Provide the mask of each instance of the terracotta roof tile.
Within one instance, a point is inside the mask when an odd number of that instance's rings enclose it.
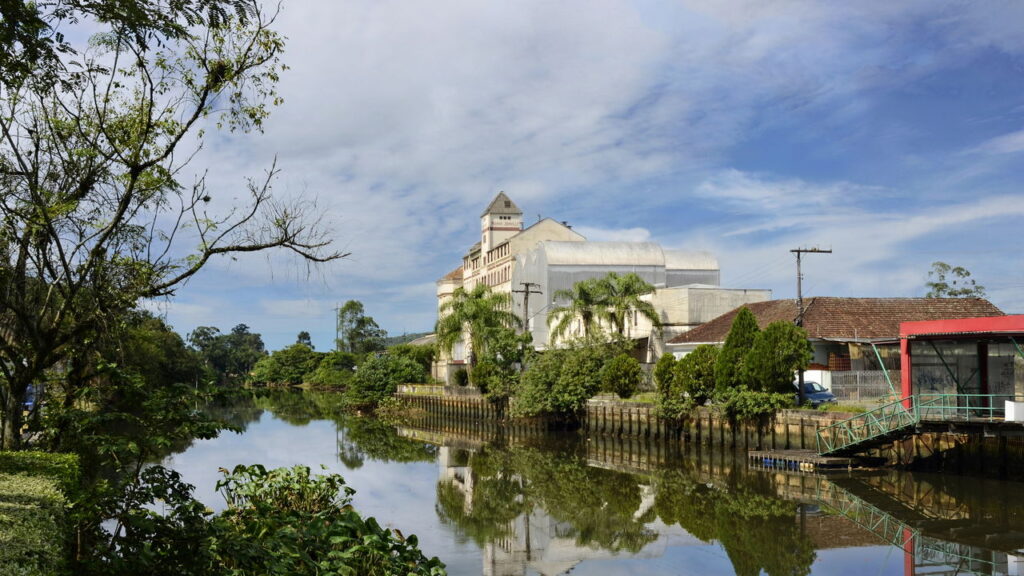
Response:
[[[862,298],[817,297],[805,299],[804,326],[811,338],[845,339],[850,338],[898,338],[899,323],[909,321],[951,319],[992,316],[1004,316],[1003,312],[985,299],[975,298]],[[739,309],[737,308],[696,328],[671,339],[669,344],[723,342]],[[795,321],[798,311],[796,299],[789,299],[747,304],[762,329],[776,320]]]
[[[463,279],[463,266],[460,266],[455,269],[451,271],[441,278],[438,282],[461,280]]]

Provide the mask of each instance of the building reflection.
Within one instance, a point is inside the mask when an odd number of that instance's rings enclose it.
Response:
[[[476,541],[484,551],[482,573],[489,576],[564,575],[582,562],[619,558],[659,558],[671,547],[721,545],[738,574],[808,574],[819,550],[891,545],[903,553],[903,575],[962,574],[1024,576],[1024,509],[1012,483],[887,471],[869,474],[819,475],[748,469],[745,460],[727,452],[674,453],[652,443],[596,438],[551,449],[540,439],[510,439],[485,435],[455,435],[445,431],[405,428],[399,434],[438,446],[438,514],[462,536]]]

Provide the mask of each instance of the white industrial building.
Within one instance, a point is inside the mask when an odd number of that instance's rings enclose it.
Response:
[[[469,289],[483,282],[495,292],[512,293],[513,313],[526,320],[536,349],[549,347],[548,311],[567,302],[552,302],[552,295],[559,290],[571,290],[576,282],[605,276],[610,272],[636,274],[655,287],[656,291],[647,297],[658,312],[664,330],[652,332],[651,322],[638,315],[628,328],[628,336],[643,341],[647,361],[653,361],[663,348],[664,336],[671,338],[742,304],[763,301],[772,297],[769,290],[729,290],[720,287],[720,269],[716,258],[709,253],[665,249],[653,242],[591,242],[564,223],[547,218],[523,229],[523,212],[501,191],[481,214],[481,239],[468,250],[461,265],[437,281],[438,309],[459,286]],[[464,364],[469,356],[468,344],[459,343],[452,351],[441,351],[434,372],[436,378],[449,382],[451,369]]]

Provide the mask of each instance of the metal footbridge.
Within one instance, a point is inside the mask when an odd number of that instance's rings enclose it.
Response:
[[[835,456],[852,455],[883,446],[915,434],[925,427],[948,426],[959,424],[979,426],[1004,422],[1004,402],[1015,398],[1009,395],[977,394],[919,394],[906,397],[820,429],[817,433],[817,448],[819,456]]]

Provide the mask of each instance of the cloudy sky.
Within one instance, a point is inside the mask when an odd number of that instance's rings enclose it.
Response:
[[[215,193],[228,195],[278,159],[277,192],[314,200],[338,247],[353,255],[307,274],[304,266],[276,255],[217,261],[162,308],[180,333],[207,324],[226,330],[245,322],[274,350],[294,341],[297,331],[309,330],[318,349],[329,349],[334,338],[333,307],[354,298],[391,334],[432,330],[435,315],[435,280],[460,264],[462,254],[478,238],[478,215],[498,191],[505,191],[533,223],[539,216],[566,220],[591,240],[650,240],[669,248],[709,250],[719,257],[724,287],[772,289],[777,298],[795,297],[795,261],[790,249],[815,245],[835,252],[805,258],[805,295],[923,296],[931,263],[940,260],[968,268],[1005,312],[1024,313],[1024,263],[1020,224],[1024,219],[1024,3],[908,1],[811,2],[633,1],[482,1],[285,0],[276,28],[289,39],[280,91],[284,99],[261,136],[213,135],[192,167],[209,170]]]

